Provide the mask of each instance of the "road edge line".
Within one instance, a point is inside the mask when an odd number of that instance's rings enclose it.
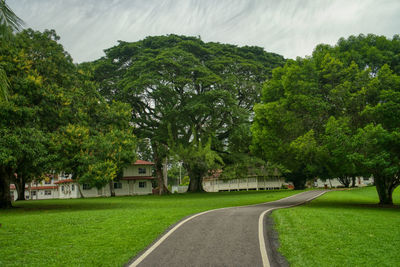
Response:
[[[259,223],[258,227],[259,231],[258,230],[259,236],[259,243],[260,251],[262,259],[263,267],[270,267],[270,263],[265,243],[264,235],[266,235],[264,230],[264,219],[265,215],[269,212],[277,209],[288,208],[301,205],[314,199],[326,193],[328,191],[324,191],[319,194],[310,198],[300,203],[295,204],[281,207],[277,207],[268,209],[262,212],[259,217]]]
[[[210,212],[215,210],[208,210],[210,211],[206,211],[199,213],[193,215],[180,222],[176,225],[170,230],[165,234],[155,243],[148,249],[139,257],[131,264],[130,263],[129,267],[135,267],[139,264],[153,251],[168,237],[173,233],[182,225],[188,221],[194,218],[199,216]],[[220,208],[223,209],[225,208]]]
[[[237,208],[255,206],[272,203],[273,202],[288,199],[299,195],[300,194],[304,193],[306,192],[301,192],[284,198],[273,201],[256,204],[253,204],[242,206],[227,207],[214,209],[198,213],[191,216],[183,220],[178,223],[171,229],[163,235],[152,245],[147,249],[137,258],[131,263],[124,266],[132,267],[136,267],[152,252],[159,246],[160,246],[163,241],[173,233],[181,226],[185,223],[198,216],[203,215],[210,212],[226,209]]]

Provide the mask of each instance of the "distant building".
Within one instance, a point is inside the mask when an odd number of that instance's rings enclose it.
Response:
[[[152,175],[152,167],[154,163],[141,160],[137,160],[136,162],[123,170],[123,178],[113,182],[114,191],[116,196],[137,195],[141,195],[152,194],[152,181],[154,178]],[[72,179],[70,175],[62,174],[51,176],[38,183],[35,182],[25,185],[25,199],[46,199],[69,198],[81,198],[77,182]],[[83,197],[89,197],[110,196],[110,187],[108,184],[102,188],[98,189],[87,184],[80,185],[80,186]],[[15,185],[11,184],[10,187],[11,195],[12,199],[16,200],[18,196]]]
[[[324,181],[320,179],[315,180],[314,183],[314,187],[322,188],[326,187],[330,188],[343,187],[343,184],[336,178],[332,178],[334,179],[328,179]],[[369,177],[356,177],[356,181],[355,186],[360,187],[371,185],[373,185],[374,181],[373,177],[367,178]],[[351,187],[351,182],[350,185]]]
[[[261,190],[267,190],[280,189],[284,186],[290,188],[294,187],[290,184],[286,183],[284,178],[274,175],[268,177],[253,175],[249,176],[245,178],[235,179],[221,179],[220,176],[223,170],[217,170],[211,175],[203,179],[203,187],[205,191],[210,192],[233,191],[238,191]]]
[[[205,191],[210,192],[233,191],[238,191],[261,190],[266,190],[281,189],[283,185],[289,188],[293,186],[292,185],[285,183],[285,179],[276,177],[272,178],[254,177],[248,177],[250,178],[232,179],[228,179],[224,180],[220,179],[213,179],[205,178],[203,181],[203,187]]]

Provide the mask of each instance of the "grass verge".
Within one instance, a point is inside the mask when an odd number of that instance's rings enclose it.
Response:
[[[394,201],[397,206],[393,208],[377,207],[378,199],[375,187],[370,187],[347,191],[337,191],[329,192],[306,205],[294,208],[274,211],[272,215],[276,223],[276,228],[279,234],[280,247],[279,251],[286,257],[291,266],[399,266],[400,228],[400,187],[394,192]]]
[[[254,191],[252,192],[234,192],[172,195],[168,196],[146,196],[80,199],[24,201],[14,203],[15,209],[0,212],[0,266],[120,266],[146,247],[171,225],[188,215],[212,209],[234,206],[248,205],[277,200],[298,193],[293,191]]]

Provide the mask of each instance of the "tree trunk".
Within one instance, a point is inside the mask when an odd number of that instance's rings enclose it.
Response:
[[[294,187],[295,190],[300,190],[305,189],[305,179],[304,181],[302,180],[297,180],[297,179],[293,181],[292,180]]]
[[[205,192],[205,190],[203,188],[202,180],[202,176],[197,174],[192,173],[191,174],[189,170],[189,175],[190,179],[189,186],[187,192]]]
[[[25,184],[26,178],[25,180],[25,175],[19,174],[15,180],[15,185],[18,195],[17,201],[25,200]]]
[[[350,184],[350,178],[346,176],[342,177],[338,177],[339,182],[343,185],[344,185],[345,188],[348,188]]]
[[[158,194],[161,195],[168,194],[170,193],[168,189],[165,185],[164,180],[163,169],[159,168],[156,167],[156,172],[158,187]]]
[[[5,209],[12,208],[10,190],[10,183],[12,172],[12,171],[7,168],[2,166],[1,168],[0,166],[0,209]]]
[[[378,177],[374,177],[377,191],[379,198],[380,201],[379,204],[384,205],[393,205],[392,194],[394,190],[396,187],[393,183],[385,181],[385,178]]]
[[[351,176],[352,182],[352,183],[351,187],[355,187],[356,185],[356,178],[354,175],[352,178]]]
[[[111,197],[115,197],[115,192],[113,184],[113,180],[110,180],[109,183],[110,191],[110,195]]]
[[[80,195],[81,198],[85,198],[82,192],[81,187],[78,181],[77,183],[78,190],[80,194]]]
[[[163,159],[159,157],[155,152],[153,155],[153,156],[155,163],[156,175],[158,186],[158,194],[161,195],[168,194],[170,193],[167,187],[165,186],[163,168]],[[153,150],[154,151],[155,151],[154,147]]]

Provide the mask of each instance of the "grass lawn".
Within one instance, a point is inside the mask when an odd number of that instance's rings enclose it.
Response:
[[[17,208],[8,211],[0,210],[0,266],[121,266],[148,245],[171,225],[188,215],[207,210],[224,207],[246,205],[272,201],[298,193],[293,191],[254,191],[252,192],[234,192],[172,195],[163,197],[155,196],[148,196],[55,200],[24,201],[13,203]]]
[[[399,253],[400,243],[400,195],[400,187],[394,192],[394,201],[397,207],[393,208],[378,207],[374,204],[379,202],[375,187],[356,189],[348,191],[337,191],[329,192],[308,204],[299,207],[274,211],[272,215],[276,223],[276,228],[279,234],[280,251],[288,260],[291,266],[400,266],[400,257]]]

